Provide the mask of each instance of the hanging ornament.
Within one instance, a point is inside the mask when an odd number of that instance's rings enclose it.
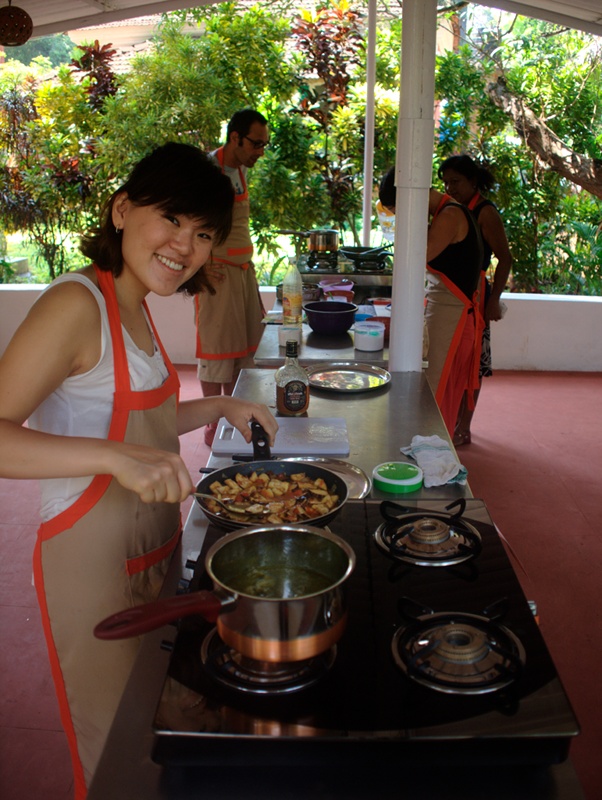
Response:
[[[0,45],[5,46],[18,46],[23,44],[28,41],[31,36],[33,29],[33,23],[31,18],[28,13],[20,8],[11,6],[12,0],[8,0],[8,6],[0,7]]]

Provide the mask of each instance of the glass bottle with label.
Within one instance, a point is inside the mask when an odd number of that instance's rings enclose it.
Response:
[[[305,370],[300,365],[298,361],[297,341],[287,341],[285,363],[275,372],[276,394],[276,405],[278,413],[285,416],[300,416],[306,412],[309,404],[310,393],[309,388],[309,379]]]
[[[301,325],[302,317],[302,280],[299,271],[294,263],[291,263],[284,277],[282,291],[283,321],[285,325]]]

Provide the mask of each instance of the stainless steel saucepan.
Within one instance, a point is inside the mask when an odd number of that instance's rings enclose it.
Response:
[[[225,643],[247,657],[270,662],[293,662],[311,658],[331,648],[342,636],[347,619],[346,583],[355,566],[355,553],[346,542],[329,531],[309,526],[266,526],[240,530],[225,535],[208,550],[205,562],[206,570],[213,582],[213,591],[199,591],[131,608],[110,616],[95,627],[94,635],[102,639],[120,639],[141,634],[188,615],[199,614],[211,622],[216,622],[218,634]]]

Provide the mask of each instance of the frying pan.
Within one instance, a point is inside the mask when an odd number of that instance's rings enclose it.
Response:
[[[212,494],[210,487],[216,480],[223,484],[227,479],[235,480],[238,473],[248,477],[254,473],[268,472],[286,478],[298,473],[304,473],[312,482],[322,477],[330,494],[336,494],[339,499],[338,505],[326,514],[294,524],[299,525],[324,526],[336,516],[348,498],[349,491],[347,484],[342,477],[323,467],[302,461],[297,462],[291,459],[281,460],[272,459],[263,428],[253,420],[251,425],[254,453],[254,457],[263,459],[242,463],[237,463],[230,466],[213,470],[197,484],[196,491],[202,494]],[[211,511],[202,498],[195,498],[204,514],[213,523],[226,530],[236,530],[257,524],[257,517],[239,521]]]

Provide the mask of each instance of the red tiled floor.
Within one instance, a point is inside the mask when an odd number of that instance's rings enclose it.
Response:
[[[458,449],[458,455],[469,471],[469,481],[474,495],[484,499],[495,522],[509,544],[517,572],[527,597],[537,602],[543,634],[583,730],[571,746],[571,756],[588,800],[602,798],[602,767],[598,754],[602,748],[602,687],[597,673],[602,656],[599,566],[602,562],[602,542],[600,522],[602,515],[602,373],[541,373],[503,372],[486,379],[473,422],[473,444]]]
[[[475,496],[483,498],[509,546],[520,579],[528,597],[538,603],[543,633],[583,728],[570,751],[587,800],[600,800],[602,777],[599,755],[602,745],[602,690],[598,675],[601,634],[598,573],[602,558],[600,479],[602,475],[601,374],[529,373],[498,373],[486,381],[473,424],[473,443],[457,451],[469,471],[469,481]],[[68,800],[71,796],[71,771],[64,737],[60,726],[31,579],[31,559],[37,516],[38,496],[37,483],[0,481],[0,602],[2,699],[0,705],[0,796],[5,800]],[[182,455],[194,478],[209,456],[200,431],[182,436]],[[181,367],[182,398],[199,395],[195,366]]]

